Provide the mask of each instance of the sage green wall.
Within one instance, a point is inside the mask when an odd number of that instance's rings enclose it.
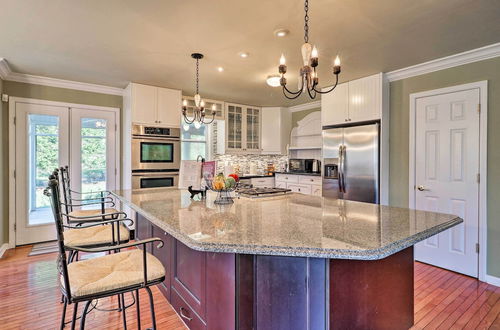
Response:
[[[9,213],[6,211],[8,203],[4,197],[5,197],[7,190],[7,182],[5,179],[7,175],[4,171],[6,162],[2,157],[0,160],[0,217],[2,217],[0,220],[0,246],[8,241],[7,237],[7,233],[6,226],[4,226],[4,219],[6,219],[5,215]],[[0,118],[0,135],[5,142],[5,137],[4,133],[7,129],[3,117],[5,116],[1,115]],[[7,144],[3,143],[0,143],[0,155],[4,155],[5,148],[3,147]],[[3,92],[3,80],[0,79],[0,96]]]
[[[500,76],[500,57],[486,60],[397,81],[390,83],[390,204],[395,206],[408,207],[408,194],[409,174],[408,176],[409,160],[409,95],[413,93],[479,81],[488,80],[488,137],[487,185],[488,217],[487,238],[488,242],[487,251],[488,256],[487,273],[494,276],[500,277],[500,228],[500,203],[498,202],[500,194],[500,128]]]
[[[96,93],[69,89],[23,83],[8,81],[3,81],[3,93],[7,94],[11,97],[19,97],[55,101],[98,106],[116,107],[121,109],[123,103],[122,96]],[[8,151],[8,144],[14,141],[8,141],[8,103],[3,103],[1,121],[2,133],[1,131],[2,142],[0,148],[1,165],[0,170],[2,174],[3,180],[1,187],[0,199],[2,204],[1,213],[2,220],[0,223],[0,234],[3,233],[0,237],[0,243],[3,235],[3,242],[8,242]]]

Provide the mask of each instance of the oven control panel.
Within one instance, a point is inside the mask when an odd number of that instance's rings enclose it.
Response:
[[[163,135],[170,136],[170,128],[152,127],[144,127],[144,134],[149,135]]]

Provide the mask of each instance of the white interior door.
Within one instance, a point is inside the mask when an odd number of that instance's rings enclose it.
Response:
[[[72,189],[81,192],[88,192],[115,189],[116,183],[116,170],[117,168],[115,147],[116,149],[116,113],[112,111],[91,110],[80,108],[71,108],[71,130],[70,165],[71,185]]]
[[[67,107],[54,106],[24,103],[16,103],[16,228],[16,245],[28,244],[34,242],[47,241],[56,239],[56,233],[49,199],[43,195],[43,191],[47,185],[48,177],[55,168],[68,163],[69,114]]]
[[[419,98],[416,100],[415,155],[415,205],[417,209],[454,214],[464,219],[463,223],[417,244],[414,255],[417,260],[478,278],[478,256],[476,249],[479,228],[478,215],[479,186],[477,178],[479,171],[479,150],[480,126],[478,110],[479,98],[479,88]]]

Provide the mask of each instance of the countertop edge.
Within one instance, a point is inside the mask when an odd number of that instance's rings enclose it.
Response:
[[[432,236],[463,222],[463,219],[457,217],[447,222],[414,235],[406,239],[395,242],[382,248],[377,249],[356,251],[350,250],[331,250],[308,248],[278,247],[270,246],[254,247],[231,245],[220,243],[205,243],[194,240],[188,236],[180,233],[135,204],[112,191],[112,195],[131,208],[145,217],[154,224],[193,250],[204,252],[262,255],[320,258],[337,259],[362,260],[377,260],[385,258]]]

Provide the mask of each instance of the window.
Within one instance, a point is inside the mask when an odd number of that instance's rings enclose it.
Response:
[[[196,160],[200,154],[203,158],[207,158],[207,136],[208,132],[207,125],[202,125],[198,128],[193,124],[186,124],[185,122],[181,122],[181,160]]]

